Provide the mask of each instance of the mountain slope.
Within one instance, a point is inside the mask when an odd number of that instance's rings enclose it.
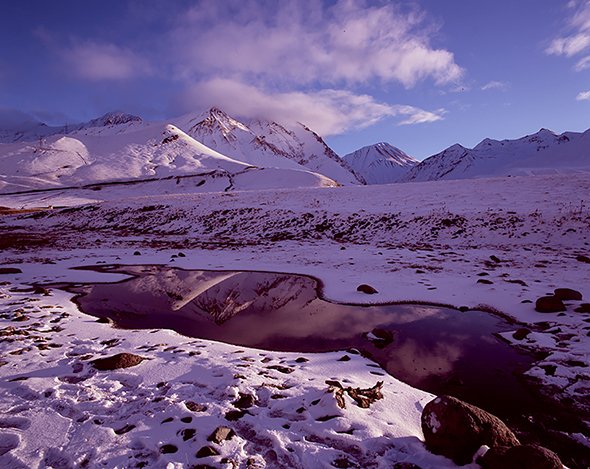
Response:
[[[41,143],[19,143],[0,145],[0,167],[3,173],[0,177],[0,191],[5,192],[32,189],[45,189],[53,187],[64,187],[101,182],[195,174],[216,170],[234,173],[247,169],[249,165],[231,159],[199,143],[174,126],[155,124],[134,132],[118,133],[106,136],[75,133],[68,135],[55,135],[47,138]]]
[[[508,176],[564,173],[582,171],[590,171],[590,129],[583,133],[568,132],[558,135],[546,129],[542,129],[537,133],[514,140],[499,140],[485,139],[472,149],[456,144],[439,153],[428,158],[413,168],[405,175],[400,178],[400,182],[415,181],[430,181],[444,179],[462,179],[479,177]]]
[[[343,160],[330,149],[320,137],[304,125],[297,123],[289,129],[277,123],[258,119],[239,121],[216,108],[196,116],[187,115],[174,120],[175,124],[197,140],[233,158],[256,166],[305,170],[320,173],[342,184],[358,184],[362,182],[356,178]]]
[[[401,150],[388,143],[383,142],[372,145],[366,146],[344,156],[343,159],[352,169],[355,175],[364,179],[367,184],[383,184],[395,182],[398,180],[419,162]]]
[[[0,129],[0,143],[31,142],[46,138],[60,134],[64,135],[69,133],[88,135],[106,135],[126,132],[132,130],[138,130],[144,123],[140,117],[118,111],[107,113],[100,117],[87,122],[70,125],[56,126],[49,126],[39,121],[31,120]]]

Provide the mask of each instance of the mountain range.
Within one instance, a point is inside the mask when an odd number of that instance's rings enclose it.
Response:
[[[558,135],[546,129],[516,140],[484,140],[472,149],[456,144],[420,162],[394,146],[384,142],[363,147],[340,158],[315,131],[298,122],[287,125],[260,119],[237,119],[215,107],[205,112],[185,115],[167,122],[146,122],[141,117],[121,112],[112,112],[87,122],[74,125],[53,127],[33,121],[0,130],[0,193],[12,193],[24,191],[83,187],[94,184],[151,181],[175,177],[201,177],[189,183],[185,180],[176,190],[202,191],[334,186],[341,185],[370,184],[543,174],[562,172],[590,171],[590,130],[583,133],[568,132]]]

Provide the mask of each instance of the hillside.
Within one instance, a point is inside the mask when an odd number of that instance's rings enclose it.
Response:
[[[388,143],[382,142],[372,145],[366,146],[344,156],[343,159],[352,169],[355,174],[363,179],[368,184],[385,184],[397,181],[419,162],[401,150]]]

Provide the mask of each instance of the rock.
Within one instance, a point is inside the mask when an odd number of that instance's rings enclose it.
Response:
[[[176,446],[172,444],[165,444],[160,447],[160,453],[165,454],[176,453],[178,450],[177,446]]]
[[[234,406],[240,409],[246,409],[252,407],[256,402],[256,397],[251,394],[243,393],[239,393],[239,399],[233,402]]]
[[[186,400],[185,405],[190,411],[197,412],[203,412],[207,410],[207,406],[203,404],[197,403],[193,401],[187,401]]]
[[[492,281],[485,279],[479,279],[478,278],[477,283],[482,284],[493,284],[493,281]]]
[[[134,251],[133,255],[135,256],[139,256],[142,254],[138,251]]]
[[[519,328],[512,335],[514,339],[518,340],[522,340],[526,338],[531,332],[531,330],[527,328]]]
[[[22,270],[18,268],[0,268],[0,274],[15,274],[22,273]]]
[[[576,258],[577,261],[585,263],[590,263],[590,257],[583,255],[578,255]]]
[[[92,361],[91,363],[95,369],[105,371],[132,367],[137,365],[142,362],[146,358],[133,354],[124,352],[108,357],[97,359]]]
[[[575,309],[574,310],[575,312],[582,313],[590,313],[590,303],[584,303]]]
[[[490,258],[490,260],[496,263],[500,263],[502,262],[497,256],[493,255],[491,255]]]
[[[566,311],[566,308],[561,299],[557,298],[554,296],[544,296],[546,297],[541,297],[536,300],[535,309],[537,312],[548,313]]]
[[[225,426],[221,426],[216,428],[212,434],[206,440],[212,442],[220,444],[224,441],[229,440],[236,434],[231,428]]]
[[[206,457],[219,455],[219,452],[214,448],[210,446],[203,446],[205,447],[200,448],[196,454],[197,459],[198,458],[202,458]]]
[[[575,290],[567,288],[559,288],[554,290],[554,296],[559,299],[562,300],[582,300],[583,297],[581,293]]]
[[[481,465],[483,469],[562,469],[563,465],[557,455],[551,451],[543,447],[535,445],[520,445],[511,447],[494,447],[487,451],[483,457],[479,458],[477,462]]]
[[[514,446],[520,443],[511,430],[498,418],[477,407],[450,396],[440,396],[429,402],[422,412],[421,423],[427,449],[433,453],[445,456],[453,460],[456,464],[463,465],[471,462],[475,453],[482,445],[495,446]]]
[[[375,294],[379,292],[376,289],[369,285],[365,284],[362,284],[357,287],[357,291],[360,292],[367,294]]]

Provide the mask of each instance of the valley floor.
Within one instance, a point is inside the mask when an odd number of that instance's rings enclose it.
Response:
[[[18,267],[23,273],[1,275],[2,287],[2,428],[0,435],[0,463],[6,467],[31,467],[43,462],[54,467],[85,466],[189,467],[205,463],[230,467],[348,467],[391,467],[392,462],[411,461],[423,468],[453,466],[449,460],[428,454],[421,444],[420,411],[431,396],[385,376],[384,399],[363,410],[350,401],[344,410],[338,407],[324,380],[332,378],[359,388],[373,386],[377,380],[368,361],[355,355],[350,361],[338,361],[344,352],[304,356],[309,362],[297,363],[298,354],[262,352],[186,338],[171,332],[131,332],[114,329],[78,312],[67,294],[54,289],[49,296],[19,289],[28,284],[61,281],[86,282],[111,276],[87,271],[71,271],[69,267],[103,264],[163,264],[190,269],[257,270],[307,274],[322,280],[325,298],[348,303],[423,302],[486,309],[511,318],[515,325],[503,338],[521,347],[544,352],[528,375],[540,381],[542,390],[581,410],[582,420],[588,421],[590,314],[575,311],[590,293],[590,200],[590,176],[582,174],[317,189],[212,193],[138,197],[61,209],[8,215],[0,218],[1,267]],[[562,286],[582,292],[584,300],[569,302],[565,313],[537,313],[534,301]],[[135,367],[115,372],[94,371],[87,360],[128,350],[149,359]],[[228,421],[224,417],[243,393],[254,395],[257,403],[241,420]],[[221,424],[232,428],[238,435],[220,444],[207,443],[207,436]],[[208,444],[222,455],[196,459],[197,451]],[[369,296],[355,290],[360,283],[372,285],[379,293]],[[516,340],[512,332],[525,327],[531,331],[523,338]],[[206,406],[202,412],[190,411],[189,400]],[[590,448],[587,431],[573,436]],[[0,206],[18,206],[8,196],[1,196]],[[274,364],[294,370],[287,373],[268,367]]]

